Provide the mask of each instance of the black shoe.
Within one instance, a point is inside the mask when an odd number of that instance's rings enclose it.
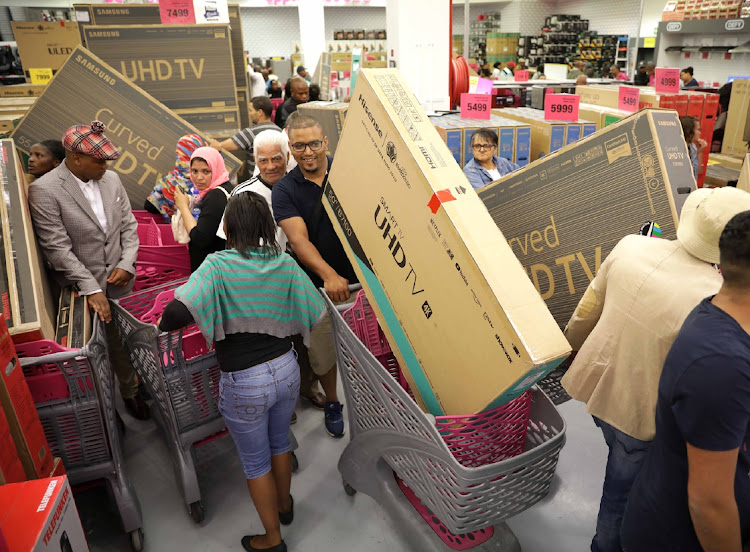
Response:
[[[252,546],[251,543],[252,538],[260,535],[248,535],[241,538],[241,543],[244,549],[249,552],[287,552],[287,547],[283,539],[280,544],[277,545],[270,548],[259,549]]]
[[[127,410],[133,417],[139,420],[146,420],[150,419],[150,410],[148,404],[140,397],[137,395],[129,399],[124,399],[124,403]]]
[[[289,525],[292,523],[294,516],[294,501],[292,496],[290,494],[290,500],[291,504],[289,512],[279,512],[279,520],[282,525]]]

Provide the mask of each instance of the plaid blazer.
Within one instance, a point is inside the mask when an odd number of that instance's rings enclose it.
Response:
[[[29,188],[29,204],[35,231],[42,253],[53,269],[55,278],[62,284],[72,283],[81,294],[86,295],[100,288],[110,298],[121,297],[132,289],[135,277],[125,286],[108,286],[106,280],[116,267],[135,275],[138,246],[137,223],[133,215],[127,194],[117,174],[109,170],[99,182],[102,200],[109,227],[106,234],[74,177],[64,162],[57,167],[31,184]]]

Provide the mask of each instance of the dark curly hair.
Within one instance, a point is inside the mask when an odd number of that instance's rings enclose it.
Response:
[[[744,211],[734,216],[726,225],[720,237],[719,243],[720,255],[720,265],[724,282],[731,287],[743,289],[750,292],[750,211]]]

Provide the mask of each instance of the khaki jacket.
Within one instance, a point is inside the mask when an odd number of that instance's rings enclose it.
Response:
[[[588,412],[634,438],[651,441],[655,433],[655,413],[660,375],[667,354],[686,317],[701,300],[718,292],[722,282],[721,276],[713,266],[690,255],[678,242],[640,236],[629,236],[622,239],[605,260],[578,305],[565,330],[565,334],[577,355],[561,384],[573,398],[586,403]]]

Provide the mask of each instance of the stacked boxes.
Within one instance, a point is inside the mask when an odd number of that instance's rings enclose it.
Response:
[[[604,128],[622,119],[631,115],[632,113],[627,111],[611,108],[589,104],[581,103],[579,106],[579,118],[585,120],[597,123],[597,130]]]
[[[561,327],[566,324],[587,287],[608,254],[622,237],[636,233],[641,224],[652,220],[660,225],[664,239],[675,239],[679,213],[686,197],[694,189],[690,160],[677,115],[672,111],[645,110],[620,121],[575,144],[566,147],[478,191],[488,210]]]
[[[558,121],[544,120],[544,111],[528,108],[507,108],[499,110],[492,110],[493,114],[516,120],[529,125],[531,130],[530,151],[530,161],[534,161],[580,139],[588,136],[597,131],[597,124],[590,121],[581,120],[575,121]]]
[[[733,83],[722,149],[721,154],[730,155],[736,157],[744,157],[748,151],[745,136],[746,131],[750,130],[750,79],[735,79]]]
[[[17,44],[27,83],[31,83],[30,69],[51,69],[53,75],[57,72],[72,52],[81,42],[77,23],[65,22],[23,22],[12,22],[13,33]]]
[[[341,133],[343,129],[345,119],[349,104],[342,102],[310,102],[300,105],[298,109],[301,115],[313,117],[320,122],[323,128],[324,134],[328,139],[328,151],[330,155],[334,155],[336,151]]]
[[[521,166],[525,166],[529,161],[530,138],[531,132],[528,124],[493,114],[489,120],[471,119],[463,119],[456,115],[446,115],[442,116],[429,118],[448,147],[457,163],[462,167],[474,157],[471,147],[471,137],[478,128],[487,128],[498,134],[499,143],[498,150],[495,154]]]
[[[422,109],[395,69],[363,69],[358,79],[335,160],[324,189],[323,203],[420,407],[435,415],[476,413],[504,403],[518,395],[560,363],[571,349],[478,196],[464,186],[465,178]]]
[[[728,19],[740,17],[741,12],[741,8],[743,4],[742,0],[670,0],[666,5],[662,14],[662,21],[700,20],[711,19]]]
[[[488,32],[486,40],[486,61],[491,65],[497,62],[505,64],[510,61],[516,62],[518,57],[518,47],[519,33],[510,33]]]

